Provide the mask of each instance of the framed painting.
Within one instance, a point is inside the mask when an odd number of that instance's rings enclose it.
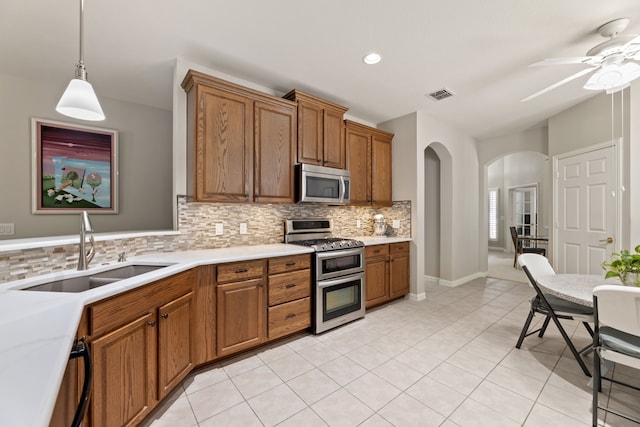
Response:
[[[118,214],[118,133],[114,130],[83,126],[32,118],[32,162],[33,214],[60,214],[86,210],[96,213]]]

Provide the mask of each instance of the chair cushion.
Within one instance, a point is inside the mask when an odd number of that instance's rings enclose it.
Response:
[[[614,351],[633,357],[640,358],[640,337],[633,335],[624,332],[607,326],[602,326],[599,330],[600,343],[604,346]]]
[[[525,247],[523,248],[522,249],[522,253],[534,253],[543,255],[547,253],[546,252],[545,248],[531,248]]]
[[[547,301],[552,307],[556,314],[565,314],[588,315],[593,315],[593,308],[589,307],[579,304],[548,294],[544,294]]]

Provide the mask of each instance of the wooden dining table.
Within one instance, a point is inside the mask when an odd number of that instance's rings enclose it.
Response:
[[[605,279],[604,274],[600,275],[576,274],[555,274],[553,275],[541,275],[536,277],[536,281],[542,291],[563,299],[586,306],[593,307],[593,299],[592,292],[595,287],[601,285],[622,285],[618,278]]]

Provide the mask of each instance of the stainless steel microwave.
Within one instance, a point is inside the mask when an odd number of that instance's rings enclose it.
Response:
[[[322,203],[334,205],[341,205],[348,204],[350,200],[350,172],[347,170],[314,165],[306,164],[300,164],[296,166],[298,202],[305,202]]]

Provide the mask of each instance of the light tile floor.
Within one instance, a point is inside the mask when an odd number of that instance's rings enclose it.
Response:
[[[528,311],[528,303],[533,291],[524,283],[489,278],[476,280],[456,288],[428,287],[426,301],[400,300],[367,312],[366,318],[317,336],[302,333],[275,344],[193,372],[167,401],[152,414],[146,425],[180,427],[249,426],[440,426],[447,427],[488,426],[559,426],[566,427],[591,425],[591,393],[586,376],[582,373],[553,324],[542,339],[534,335],[527,338],[519,351],[514,346]],[[640,416],[640,393],[604,383],[601,400]],[[578,322],[566,322],[566,327],[579,349],[588,344],[591,338]],[[618,417],[600,414],[600,426],[636,425]],[[633,372],[616,366],[614,375],[640,383],[640,377]]]

